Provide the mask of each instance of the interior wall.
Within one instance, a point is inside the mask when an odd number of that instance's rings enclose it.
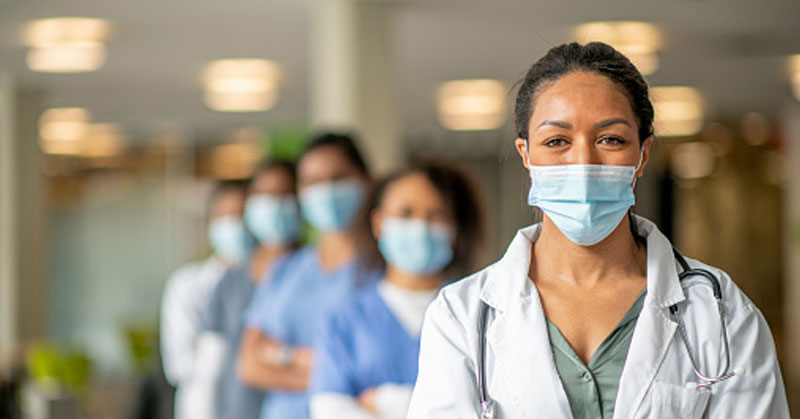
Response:
[[[82,183],[75,199],[52,206],[49,215],[52,225],[51,242],[52,266],[49,275],[52,284],[51,307],[51,335],[57,341],[84,349],[97,364],[99,371],[106,373],[124,372],[130,368],[131,360],[126,334],[131,327],[143,328],[155,331],[163,287],[170,273],[182,263],[202,257],[207,251],[204,226],[204,206],[207,186],[189,181],[181,182],[158,176],[138,177],[119,174],[86,179]]]
[[[784,372],[788,387],[790,404],[795,414],[800,414],[800,304],[796,303],[800,300],[800,104],[794,103],[786,107],[783,117],[783,123],[786,135],[784,140],[786,158],[785,163],[786,177],[785,194],[783,202],[783,219],[785,228],[783,232],[785,279],[785,291],[783,297],[785,304],[786,333],[787,355]]]
[[[16,321],[16,277],[17,265],[16,254],[17,248],[15,244],[16,230],[15,216],[17,212],[14,204],[16,192],[16,143],[14,139],[14,103],[13,80],[9,75],[0,73],[0,371],[16,345],[17,328]]]
[[[38,120],[43,108],[43,93],[38,90],[17,87],[15,94],[15,132],[16,148],[15,159],[17,188],[13,199],[17,209],[15,220],[16,225],[17,267],[17,313],[18,335],[23,343],[45,338],[47,331],[49,286],[47,279],[47,267],[49,263],[49,255],[47,250],[48,234],[47,206],[44,194],[44,174],[42,170],[42,156],[38,144]]]
[[[724,270],[761,311],[768,322],[777,347],[780,362],[785,369],[790,356],[798,349],[789,340],[790,327],[784,317],[786,281],[783,247],[787,227],[782,217],[785,186],[781,176],[777,175],[783,154],[780,137],[772,135],[764,144],[754,145],[746,141],[734,124],[728,123],[729,140],[726,151],[714,156],[713,171],[710,175],[694,179],[677,179],[675,183],[675,244],[687,255]],[[701,140],[712,140],[701,136]]]

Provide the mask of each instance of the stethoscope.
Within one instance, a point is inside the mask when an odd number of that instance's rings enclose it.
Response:
[[[710,285],[716,303],[721,325],[721,342],[724,349],[724,367],[722,373],[717,376],[703,374],[700,370],[683,321],[679,314],[679,309],[676,303],[669,307],[670,318],[677,324],[678,331],[691,363],[695,374],[700,381],[687,383],[687,387],[693,389],[709,387],[715,384],[729,379],[737,375],[742,375],[743,371],[739,370],[730,370],[730,351],[726,325],[724,319],[723,300],[721,286],[718,279],[709,270],[691,268],[685,259],[677,250],[673,249],[674,256],[682,270],[678,276],[680,281],[692,276],[698,276],[706,279]],[[480,340],[479,349],[479,364],[477,374],[477,384],[479,392],[481,412],[481,419],[493,419],[495,411],[494,406],[494,401],[489,398],[487,393],[485,352],[486,340],[485,331],[488,315],[488,306],[485,302],[481,301],[478,330]]]

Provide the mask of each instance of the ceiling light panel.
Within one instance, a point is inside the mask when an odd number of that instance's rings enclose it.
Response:
[[[437,92],[437,102],[438,116],[441,124],[450,130],[463,131],[475,131],[496,129],[503,125],[506,120],[506,103],[507,89],[505,85],[497,80],[485,79],[452,80],[441,85]]]
[[[53,18],[33,21],[24,27],[23,36],[26,45],[30,47],[26,60],[29,68],[34,71],[41,72],[63,73],[86,72],[98,70],[105,63],[106,57],[106,48],[105,44],[110,31],[110,24],[105,20],[90,18]]]

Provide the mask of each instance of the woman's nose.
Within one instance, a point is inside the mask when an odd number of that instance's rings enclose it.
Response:
[[[591,141],[585,141],[581,140],[579,141],[575,141],[571,149],[570,158],[570,164],[600,164],[599,156]]]

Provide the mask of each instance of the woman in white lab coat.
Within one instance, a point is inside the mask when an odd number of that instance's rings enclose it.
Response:
[[[771,335],[762,314],[723,271],[687,258],[690,268],[708,270],[721,284],[723,316],[721,320],[709,281],[698,274],[681,281],[678,274],[684,270],[666,237],[649,221],[631,214],[634,180],[642,175],[653,139],[653,110],[645,81],[629,60],[605,43],[581,45],[574,43],[555,47],[531,67],[520,86],[516,103],[517,149],[532,178],[528,202],[543,212],[543,222],[520,230],[499,262],[444,289],[428,309],[422,333],[419,373],[409,410],[408,418],[683,418],[789,418],[786,397]],[[728,369],[727,379],[711,384],[697,375],[676,319],[683,320],[686,340],[701,373],[715,377]],[[729,369],[721,336],[723,320],[730,345]]]

